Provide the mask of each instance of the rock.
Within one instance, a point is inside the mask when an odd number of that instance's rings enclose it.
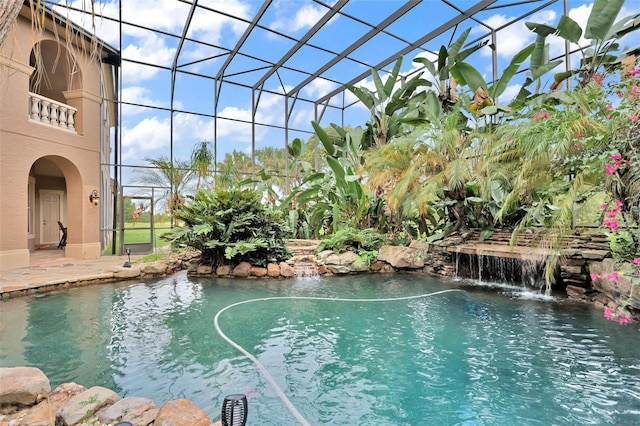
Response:
[[[382,268],[385,263],[378,260],[376,260],[371,264],[370,269],[373,272],[379,272]]]
[[[119,421],[128,421],[134,423],[134,419],[141,417],[146,411],[154,409],[155,405],[153,401],[147,398],[135,397],[128,397],[119,400],[112,405],[100,410],[97,417],[101,422],[106,423],[108,422],[115,423]]]
[[[206,413],[189,400],[185,399],[179,399],[165,403],[160,409],[155,419],[154,426],[210,426],[211,422]]]
[[[566,288],[566,292],[569,298],[572,299],[579,300],[583,300],[586,298],[585,295],[588,290],[585,288],[571,285],[567,285]]]
[[[424,264],[424,261],[418,249],[410,247],[384,245],[379,248],[378,260],[387,262],[395,268],[406,269],[416,269],[423,268]]]
[[[288,259],[287,263],[291,264],[300,263],[316,263],[317,261],[316,256],[310,254],[307,254],[303,255],[298,255],[294,256],[289,259]]]
[[[334,254],[335,253],[331,250],[324,250],[317,255],[316,258],[317,263],[321,264],[325,264],[326,262],[326,260],[329,256]]]
[[[161,261],[158,261],[146,264],[145,265],[143,271],[144,275],[164,275],[167,271],[168,268],[166,263],[165,263]]]
[[[56,426],[72,426],[84,419],[90,417],[99,410],[105,406],[113,404],[120,399],[117,393],[103,387],[96,386],[74,396],[66,402],[62,408],[57,411],[55,416],[56,420]]]
[[[328,271],[335,274],[347,274],[353,272],[359,272],[366,271],[369,269],[367,264],[362,262],[357,254],[353,252],[348,251],[343,253],[335,254],[333,253],[326,258],[325,265]]]
[[[271,277],[279,277],[280,275],[280,269],[279,265],[273,263],[269,263],[267,266],[267,275]]]
[[[211,275],[213,271],[213,270],[212,266],[208,265],[198,265],[196,269],[196,273],[199,275]]]
[[[267,268],[255,266],[252,266],[250,269],[250,275],[253,276],[259,277],[263,277],[267,275]]]
[[[317,272],[319,275],[323,275],[327,273],[327,270],[326,265],[323,264],[316,266]]]
[[[226,276],[230,274],[231,273],[231,269],[229,265],[222,265],[216,268],[216,275],[221,276]]]
[[[141,275],[140,265],[133,265],[129,268],[117,266],[113,268],[114,277],[124,279],[130,279],[138,277]]]
[[[9,423],[15,426],[50,426],[54,424],[54,420],[52,417],[70,398],[86,390],[84,386],[79,385],[75,383],[66,383],[59,386],[50,393],[48,398],[44,399],[38,404],[9,417]]]
[[[584,259],[595,260],[602,260],[611,254],[607,251],[603,250],[583,250],[582,252],[582,256]]]
[[[238,277],[249,277],[251,272],[251,264],[247,262],[241,262],[240,264],[236,266],[233,270],[232,275]]]
[[[14,367],[12,368],[0,368],[0,405],[34,405],[51,391],[50,383],[46,375],[40,369],[32,367]]]
[[[281,262],[279,265],[280,269],[280,273],[282,277],[290,278],[295,276],[295,271],[293,267],[285,262]]]

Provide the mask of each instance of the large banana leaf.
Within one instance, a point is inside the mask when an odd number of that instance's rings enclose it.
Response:
[[[592,10],[587,22],[585,33],[585,37],[589,39],[605,40],[617,17],[624,3],[624,0],[595,0],[593,4]]]
[[[505,69],[499,80],[493,85],[489,91],[495,101],[506,89],[510,80],[515,76],[519,69],[521,64],[531,55],[535,47],[535,44],[531,44],[523,49],[514,56],[510,64]]]
[[[316,134],[320,140],[328,154],[332,157],[335,153],[335,147],[331,137],[324,130],[316,121],[312,121],[312,125]]]
[[[474,92],[479,88],[477,87],[482,87],[486,89],[487,85],[483,77],[474,67],[467,63],[463,62],[456,62],[450,70],[452,76],[461,84],[466,85]]]

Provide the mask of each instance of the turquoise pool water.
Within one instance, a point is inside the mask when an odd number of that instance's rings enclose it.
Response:
[[[371,275],[284,281],[194,280],[182,275],[153,282],[101,285],[0,302],[0,366],[26,365],[40,367],[55,385],[72,381],[88,386],[100,385],[112,388],[122,395],[151,397],[159,405],[168,400],[183,397],[191,399],[217,421],[224,395],[243,392],[249,399],[249,425],[293,425],[297,422],[253,363],[217,335],[213,321],[217,312],[230,304],[249,299],[282,296],[299,296],[356,298],[388,298],[412,296],[453,288],[464,290],[415,299],[380,302],[341,302],[310,300],[268,300],[236,306],[222,313],[218,323],[227,335],[254,355],[267,369],[295,407],[310,424],[371,425],[629,425],[640,424],[640,351],[638,326],[624,326],[605,320],[600,311],[581,305],[514,296],[510,289],[478,288],[463,282],[446,282],[414,275]]]

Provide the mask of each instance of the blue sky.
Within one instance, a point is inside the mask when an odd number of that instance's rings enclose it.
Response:
[[[170,137],[171,75],[170,68],[178,47],[178,38],[123,24],[121,44],[118,23],[98,17],[95,21],[97,35],[122,52],[122,101],[145,106],[122,105],[122,163],[128,165],[145,165],[144,157],[169,156]],[[405,41],[413,42],[459,14],[456,10],[436,0],[425,0],[389,27],[389,34],[380,34],[322,75],[301,88],[298,99],[291,111],[290,128],[309,130],[314,111],[313,101],[341,86],[339,82],[348,80],[368,70],[368,64],[377,64],[406,46]],[[225,71],[228,80],[251,86],[267,73],[271,63],[277,62],[309,29],[319,21],[337,1],[274,0],[241,50],[245,56],[236,57]],[[233,49],[249,24],[236,18],[251,21],[264,2],[257,0],[201,0],[188,32],[188,36],[201,42],[185,42],[177,60],[181,70],[215,77],[228,56],[226,49]],[[376,25],[406,2],[398,0],[352,0],[340,10],[345,14],[329,20],[310,41],[315,47],[304,47],[284,64],[288,67],[312,73],[372,28],[357,19]],[[174,97],[174,109],[191,112],[178,112],[173,115],[174,158],[187,159],[194,145],[203,140],[214,141],[214,120],[206,115],[214,115],[214,80],[178,72]],[[256,98],[260,92],[226,83],[221,86],[217,111],[218,159],[233,149],[250,153],[252,137],[251,118],[252,93]],[[256,113],[255,147],[271,146],[284,147],[285,131],[278,128],[285,125],[285,98],[275,93],[289,92],[306,78],[305,74],[284,68],[266,78]],[[121,0],[123,20],[166,33],[180,35],[191,5],[175,0]],[[532,16],[497,33],[499,68],[504,67],[515,53],[534,40],[534,34],[524,26],[524,20],[556,24],[562,14],[563,4],[559,1],[536,12]],[[534,1],[527,4],[485,11],[475,16],[484,24],[496,29],[546,2]],[[437,51],[441,45],[448,45],[453,32],[449,31],[405,55],[402,70],[405,74],[415,69],[412,59],[417,55],[430,55],[423,48]],[[487,78],[491,79],[491,51],[487,46],[468,60]],[[588,1],[569,0],[570,16],[584,28],[592,3]],[[364,125],[370,114],[359,104],[345,109],[344,116],[345,125]],[[96,1],[96,15],[118,18],[118,1]],[[454,38],[467,28],[472,28],[469,41],[488,33],[480,23],[467,20],[458,25]],[[328,107],[321,122],[325,127],[331,122],[341,123],[343,117],[341,109]],[[91,21],[88,16],[58,7],[57,11],[86,27]],[[640,11],[640,0],[627,0],[620,17]],[[550,56],[562,54],[563,42],[550,37]],[[450,2],[464,11],[477,3],[472,0],[456,0]],[[519,86],[515,80],[503,96],[506,101],[518,92]],[[86,8],[87,0],[59,1],[79,9]],[[309,133],[289,131],[288,140],[298,137],[308,140]],[[331,99],[330,105],[340,105],[343,99],[341,94]],[[623,45],[639,45],[640,41],[634,34],[635,40],[623,40]],[[358,84],[373,88],[370,77]],[[356,99],[347,93],[345,102],[350,105]],[[521,2],[498,0],[498,6]],[[160,67],[147,66],[141,63],[155,64]]]

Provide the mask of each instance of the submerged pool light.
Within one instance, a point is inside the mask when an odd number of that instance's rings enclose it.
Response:
[[[221,420],[222,426],[245,426],[248,412],[248,404],[246,396],[243,394],[233,394],[225,397],[223,402],[222,409]]]

